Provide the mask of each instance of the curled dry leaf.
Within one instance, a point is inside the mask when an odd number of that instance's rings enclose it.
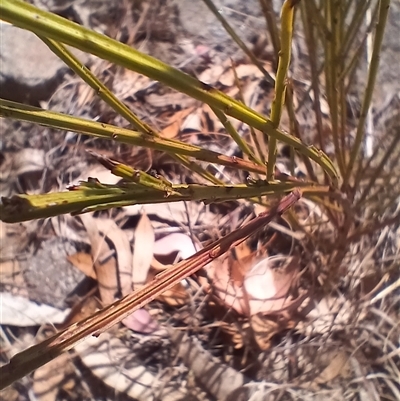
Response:
[[[328,357],[329,363],[314,380],[314,384],[320,384],[329,383],[337,377],[348,378],[350,371],[350,366],[349,361],[350,357],[345,351],[341,350],[336,350],[328,352],[330,355]]]
[[[180,131],[184,129],[183,126],[183,122],[186,117],[191,113],[193,112],[194,108],[192,107],[190,108],[184,109],[177,112],[171,117],[169,119],[167,123],[168,124],[161,132],[161,136],[168,139],[172,139],[176,137]]]
[[[143,212],[135,232],[135,239],[133,255],[132,281],[135,290],[141,287],[146,283],[150,267],[153,259],[153,255],[155,236],[153,228],[150,220],[145,212]]]
[[[70,262],[83,273],[88,277],[89,277],[95,280],[97,279],[97,277],[93,264],[92,256],[86,253],[82,252],[77,252],[77,253],[70,255],[67,256],[67,260]]]
[[[120,228],[117,225],[112,219],[96,219],[96,222],[99,229],[112,243],[116,252],[116,256],[119,282],[122,297],[128,294],[132,291],[132,253],[130,243],[127,234]]]
[[[154,255],[157,256],[153,258],[151,263],[152,273],[148,276],[148,280],[151,280],[157,272],[165,270],[170,267],[178,259],[184,259],[188,258],[196,253],[196,251],[201,249],[200,245],[195,245],[190,237],[183,233],[173,233],[162,238],[156,241],[154,245]],[[184,305],[187,301],[188,295],[184,286],[180,282],[179,284],[166,291],[158,297],[159,300],[166,303],[171,306],[179,306]],[[157,258],[158,257],[168,264],[161,263]]]
[[[283,256],[263,259],[250,268],[234,263],[227,258],[215,262],[209,270],[211,273],[213,288],[216,294],[225,304],[229,308],[235,309],[238,313],[251,316],[260,313],[269,313],[279,311],[286,308],[293,301],[288,295],[289,290],[295,281],[299,268],[297,257],[290,257]],[[286,267],[278,269],[274,268],[274,263],[285,260]]]
[[[91,245],[91,250],[92,260],[96,274],[99,288],[100,295],[103,305],[107,305],[113,302],[118,291],[117,262],[115,258],[112,254],[111,250],[105,239],[105,237],[100,234],[96,221],[90,214],[85,214],[80,217],[86,229]]]
[[[282,310],[291,299],[288,299],[288,293],[296,278],[299,268],[299,259],[296,257],[274,256],[262,260],[252,267],[246,275],[244,279],[244,287],[248,297],[251,316],[257,313],[264,313]],[[274,265],[281,261],[287,265],[278,271]]]

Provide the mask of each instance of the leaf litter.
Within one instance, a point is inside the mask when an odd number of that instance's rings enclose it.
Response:
[[[331,267],[322,247],[316,246],[315,237],[328,239],[337,234],[334,227],[322,222],[328,221],[319,206],[308,200],[302,200],[297,210],[302,219],[303,230],[295,239],[295,249],[279,255],[268,250],[262,259],[250,240],[241,251],[212,263],[205,277],[194,276],[174,290],[165,293],[148,308],[140,310],[135,319],[124,322],[132,333],[120,327],[118,335],[107,333],[82,343],[75,350],[85,365],[102,381],[117,391],[139,399],[149,399],[159,390],[155,384],[160,376],[163,383],[183,383],[190,369],[201,384],[197,394],[202,399],[206,399],[202,391],[206,390],[216,399],[233,400],[244,389],[249,399],[261,399],[268,394],[287,391],[293,397],[310,397],[309,387],[302,393],[294,387],[309,386],[314,392],[321,392],[321,385],[328,387],[326,399],[344,399],[345,394],[340,392],[340,383],[347,383],[357,369],[359,377],[367,374],[367,366],[376,360],[384,360],[385,355],[372,344],[386,344],[388,354],[394,356],[384,367],[397,375],[392,360],[398,360],[396,353],[396,312],[389,302],[398,303],[397,288],[384,273],[386,264],[378,258],[370,256],[370,263],[360,264],[364,250],[355,246],[344,263],[353,270],[341,281],[341,288],[324,288],[325,293],[312,292],[317,281],[329,284]],[[199,204],[189,204],[189,212],[182,201],[178,204],[130,206],[116,212],[82,216],[85,230],[79,225],[79,218],[52,219],[52,229],[45,227],[43,233],[71,239],[81,244],[85,251],[70,255],[69,259],[100,286],[99,297],[104,305],[132,290],[132,284],[140,285],[181,258],[188,258],[199,249],[197,244],[206,242],[233,228],[222,224],[227,213],[222,207],[212,210]],[[179,138],[184,131],[189,142],[197,143],[205,131],[210,134],[205,140],[217,142],[222,126],[206,106],[194,109],[190,102],[180,110],[171,110],[170,105],[180,100],[168,101],[168,93],[158,92],[159,87],[142,76],[124,71],[124,79],[114,79],[114,90],[133,107],[160,125],[161,133],[170,138]],[[26,177],[37,182],[52,159],[46,164],[46,153],[37,149],[29,154],[23,148],[16,177],[23,190],[31,188]],[[252,66],[243,61],[235,69],[243,82],[245,103],[261,111],[265,106],[258,95],[261,78]],[[238,94],[230,62],[209,66],[198,75],[214,86],[222,85],[233,97]],[[112,121],[113,115],[93,97],[81,95],[80,104],[82,115],[95,112],[104,121]],[[173,178],[183,173],[154,153],[150,163]],[[57,183],[85,178],[80,168],[67,166],[68,176]],[[170,327],[174,349],[168,339],[156,339],[159,327]],[[100,141],[84,140],[85,146],[94,146],[97,152],[108,152],[107,145]],[[115,177],[92,166],[85,160],[89,175],[99,178],[104,176]],[[150,159],[143,151],[135,150],[126,156],[134,164],[140,159]],[[77,153],[84,159],[80,139],[63,147]],[[366,317],[373,314],[379,322],[379,331],[365,325]],[[185,396],[183,385],[170,391],[171,397]],[[368,293],[359,289],[369,281],[373,298],[368,302]],[[206,375],[209,369],[222,373],[217,377],[220,383]],[[310,239],[315,252],[302,248],[304,239]],[[307,263],[298,261],[297,250],[304,251]],[[162,346],[148,345],[151,341],[160,341],[168,355],[162,356]],[[11,258],[21,252],[15,239]],[[139,355],[138,349],[146,343],[150,352]],[[152,352],[159,354],[160,361],[148,361]],[[369,345],[357,353],[352,351],[363,342]],[[148,103],[146,107],[136,100],[144,95]],[[119,219],[126,221],[123,229],[114,223]],[[382,233],[381,243],[389,238],[390,233]],[[280,267],[273,266],[273,261],[282,258]],[[171,355],[181,359],[171,366]],[[258,239],[263,246],[271,237]],[[389,285],[380,282],[380,277],[387,277]],[[61,156],[62,152],[57,149],[51,157]],[[126,150],[113,148],[112,155]],[[252,213],[252,207],[245,205],[246,213]],[[252,372],[252,364],[258,364],[258,371]],[[11,270],[18,272],[19,267],[13,263]],[[10,271],[10,265],[2,265],[6,271]],[[186,337],[174,337],[186,331]],[[235,151],[231,144],[226,153]],[[35,393],[40,394],[42,389],[35,387]],[[159,118],[169,112],[170,118]],[[232,353],[232,348],[239,352],[239,356]],[[167,380],[168,369],[173,370]],[[355,302],[360,297],[366,301]]]

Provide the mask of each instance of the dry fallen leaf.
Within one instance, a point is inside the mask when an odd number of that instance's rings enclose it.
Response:
[[[166,123],[168,124],[160,133],[163,138],[172,139],[176,137],[183,128],[183,123],[184,119],[195,109],[192,107],[190,108],[181,110],[177,112],[175,112],[173,116],[169,118],[168,122]]]
[[[127,234],[120,228],[117,225],[112,219],[96,219],[96,224],[99,229],[112,243],[116,252],[117,267],[120,290],[123,297],[132,291],[132,253],[130,243]]]
[[[271,345],[271,340],[273,336],[281,330],[279,324],[273,320],[260,314],[256,314],[250,317],[250,323],[253,335],[258,345],[263,352],[269,349]]]
[[[212,262],[207,270],[212,282],[212,289],[215,295],[225,304],[228,309],[231,308],[235,309],[240,314],[245,315],[249,315],[248,301],[245,298],[245,294],[243,290],[243,282],[239,282],[240,274],[235,274],[232,278],[232,262],[228,256],[223,258],[220,258]]]
[[[150,220],[145,212],[143,212],[135,232],[135,239],[133,255],[133,259],[132,280],[134,289],[138,289],[146,283],[148,274],[153,258],[153,253],[155,237],[154,231]]]
[[[244,279],[244,287],[247,294],[249,302],[250,314],[274,312],[281,310],[292,300],[288,298],[288,292],[293,284],[299,268],[298,262],[298,258],[294,257],[280,256],[274,256],[262,260],[255,265],[249,270]],[[277,262],[281,262],[286,263],[286,267],[279,269],[274,268]]]
[[[292,303],[297,301],[288,296],[289,290],[293,284],[298,272],[298,257],[278,257],[265,258],[249,268],[248,265],[252,261],[245,257],[241,263],[232,260],[228,257],[214,261],[210,266],[208,271],[212,280],[214,293],[224,302],[227,307],[235,309],[238,313],[250,316],[260,313],[269,313],[279,311],[292,305]],[[286,267],[278,269],[273,265],[279,261],[285,261]]]
[[[107,305],[115,301],[115,298],[118,293],[118,288],[117,265],[116,258],[112,254],[110,248],[105,240],[104,236],[101,235],[97,226],[96,220],[90,214],[82,214],[80,217],[86,229],[91,245],[91,251],[93,263],[97,278],[101,300],[103,305]]]
[[[67,260],[70,262],[83,273],[88,277],[92,278],[96,280],[97,278],[95,270],[93,264],[92,256],[86,253],[81,252],[77,252],[77,253],[70,255],[67,256]]]
[[[349,356],[345,351],[339,350],[334,350],[336,351],[331,351],[328,357],[329,363],[327,367],[314,379],[314,383],[318,384],[322,384],[329,383],[337,377],[346,378],[349,376],[350,371],[349,360]]]

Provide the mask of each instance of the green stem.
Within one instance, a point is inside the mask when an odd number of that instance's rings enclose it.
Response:
[[[203,83],[192,77],[130,47],[98,33],[94,32],[58,16],[36,8],[27,3],[16,0],[2,0],[0,4],[0,14],[1,18],[12,23],[17,26],[30,30],[37,34],[56,40],[115,63],[159,81],[181,92],[221,110],[225,113],[259,130],[265,134],[287,144],[313,160],[323,168],[336,186],[338,181],[336,169],[328,157],[321,151],[312,146],[310,147],[304,144],[298,139],[274,127],[271,121],[258,113],[210,86]]]
[[[368,74],[368,79],[363,101],[359,120],[356,132],[355,141],[351,151],[349,163],[346,167],[346,171],[344,177],[343,188],[347,187],[357,158],[359,154],[364,135],[366,119],[371,102],[379,65],[379,58],[390,4],[390,0],[379,0],[379,7],[378,24],[377,22],[372,54]]]

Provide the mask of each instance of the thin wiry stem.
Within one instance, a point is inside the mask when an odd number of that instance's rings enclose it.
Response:
[[[356,132],[355,141],[351,151],[349,163],[346,167],[346,173],[344,177],[343,187],[346,188],[349,182],[351,174],[352,174],[355,162],[359,154],[365,131],[365,124],[371,102],[379,65],[379,57],[381,49],[387,19],[390,5],[390,0],[380,0],[379,5],[379,10],[378,21],[376,28],[373,49],[368,74],[368,79],[363,101],[361,108],[361,111]]]

